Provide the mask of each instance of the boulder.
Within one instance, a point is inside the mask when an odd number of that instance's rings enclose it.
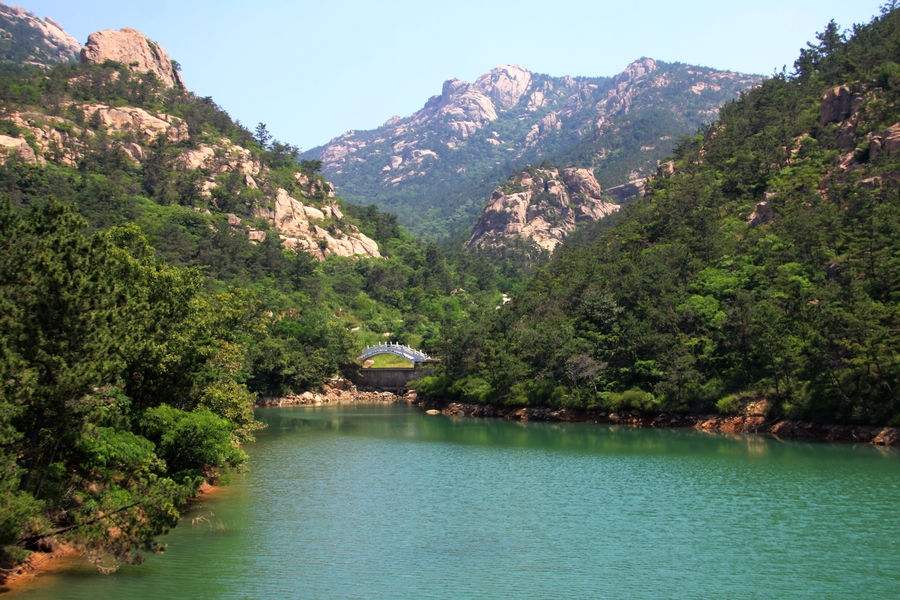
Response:
[[[896,153],[900,148],[900,123],[897,123],[888,128],[883,134],[881,140],[881,149],[886,155],[890,156]]]
[[[846,85],[842,85],[829,90],[823,97],[820,107],[820,125],[824,126],[829,123],[842,120],[849,116],[851,112],[852,91],[850,87]]]
[[[571,195],[581,194],[581,195],[599,199],[602,195],[602,189],[591,170],[584,168],[568,168],[563,170],[563,179],[566,191]]]
[[[872,443],[876,445],[895,446],[900,445],[900,428],[894,427],[886,427],[879,431],[872,441]]]
[[[24,139],[4,135],[0,135],[0,163],[5,162],[6,157],[11,156],[16,156],[25,162],[32,164],[43,164],[43,158],[36,155],[33,150]]]
[[[764,200],[756,203],[753,213],[747,217],[747,224],[753,227],[764,225],[772,221],[775,215],[775,214],[770,202],[775,196],[775,192],[766,192]]]
[[[136,71],[153,72],[168,87],[185,88],[184,82],[164,49],[135,29],[124,28],[118,31],[105,30],[90,34],[86,45],[80,51],[81,62],[90,63],[102,63],[107,60],[123,63]]]

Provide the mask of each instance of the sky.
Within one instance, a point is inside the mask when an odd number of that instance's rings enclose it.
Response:
[[[884,0],[756,0],[752,2],[647,0],[457,0],[453,2],[353,0],[3,0],[22,7],[40,17],[51,17],[83,45],[92,31],[130,27],[139,30],[165,48],[180,65],[187,88],[199,96],[208,96],[251,131],[262,121],[276,139],[308,150],[350,130],[374,129],[394,115],[408,116],[417,110],[451,77],[470,82],[499,64],[518,64],[534,72],[558,76],[613,76],[639,57],[766,75],[790,69],[800,50],[833,18],[844,30],[877,14]]]

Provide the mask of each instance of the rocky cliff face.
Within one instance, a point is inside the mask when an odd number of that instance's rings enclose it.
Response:
[[[147,107],[86,102],[63,96],[53,105],[0,106],[6,131],[0,137],[0,165],[12,160],[43,166],[52,163],[66,167],[78,167],[86,157],[100,152],[128,169],[141,170],[153,162],[153,168],[169,176],[188,180],[209,209],[197,209],[213,217],[213,210],[240,212],[244,217],[229,213],[226,226],[245,233],[251,241],[262,242],[275,231],[284,247],[310,253],[320,259],[330,255],[380,257],[378,245],[345,219],[331,185],[320,176],[295,171],[290,181],[281,179],[267,166],[258,147],[246,147],[230,138],[191,128],[185,118]],[[164,88],[183,90],[183,84],[166,51],[133,29],[93,33],[81,54],[83,62],[102,64],[107,59],[130,66],[133,71],[155,73],[160,81],[157,99],[162,101]],[[92,73],[92,82],[120,79],[124,73],[111,68],[104,74]],[[181,102],[198,101],[185,91]],[[81,76],[76,74],[70,82],[76,86]]]
[[[519,238],[532,242],[550,253],[581,223],[597,220],[617,210],[619,206],[604,199],[602,189],[590,170],[575,168],[564,169],[531,167],[523,171],[495,189],[488,204],[484,209],[466,245],[467,249],[503,245],[510,239]]]
[[[80,57],[83,62],[100,63],[110,60],[128,65],[135,71],[154,72],[167,87],[185,88],[184,82],[164,49],[135,29],[124,28],[118,31],[105,30],[90,34],[86,45],[81,49]]]
[[[480,76],[472,83],[451,79],[445,82],[440,94],[429,99],[421,110],[407,117],[394,117],[373,131],[351,131],[304,155],[324,161],[323,171],[335,184],[341,194],[352,201],[375,204],[392,211],[415,232],[424,233],[432,223],[421,223],[425,217],[450,222],[459,219],[458,228],[471,224],[482,204],[480,199],[517,168],[549,158],[554,162],[593,169],[604,186],[611,187],[654,173],[656,162],[670,152],[676,136],[690,132],[714,117],[719,106],[743,89],[759,82],[759,77],[683,65],[673,65],[643,57],[612,78],[554,77],[533,73],[520,66],[502,65]]]
[[[37,17],[19,6],[8,6],[0,3],[0,59],[19,63],[46,66],[64,62],[71,62],[78,59],[81,47],[77,40],[65,32],[60,25],[48,17],[43,19]]]

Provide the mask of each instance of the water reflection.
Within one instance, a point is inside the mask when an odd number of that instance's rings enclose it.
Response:
[[[750,434],[728,434],[704,432],[687,429],[656,429],[604,424],[527,422],[425,415],[415,408],[391,406],[350,406],[337,409],[326,407],[274,407],[259,409],[256,416],[269,425],[263,436],[276,436],[286,432],[328,435],[335,434],[385,439],[403,439],[421,442],[500,448],[539,448],[545,451],[580,454],[691,456],[701,448],[705,454],[736,458],[752,458],[790,462],[821,454],[833,460],[852,461],[856,456],[865,461],[877,456],[890,460],[898,458],[897,450],[870,446],[808,442],[784,442],[765,436]]]

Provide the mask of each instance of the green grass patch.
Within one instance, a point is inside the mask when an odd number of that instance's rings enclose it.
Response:
[[[369,368],[412,368],[413,364],[409,361],[393,354],[380,354],[372,357],[373,364],[367,366]]]

